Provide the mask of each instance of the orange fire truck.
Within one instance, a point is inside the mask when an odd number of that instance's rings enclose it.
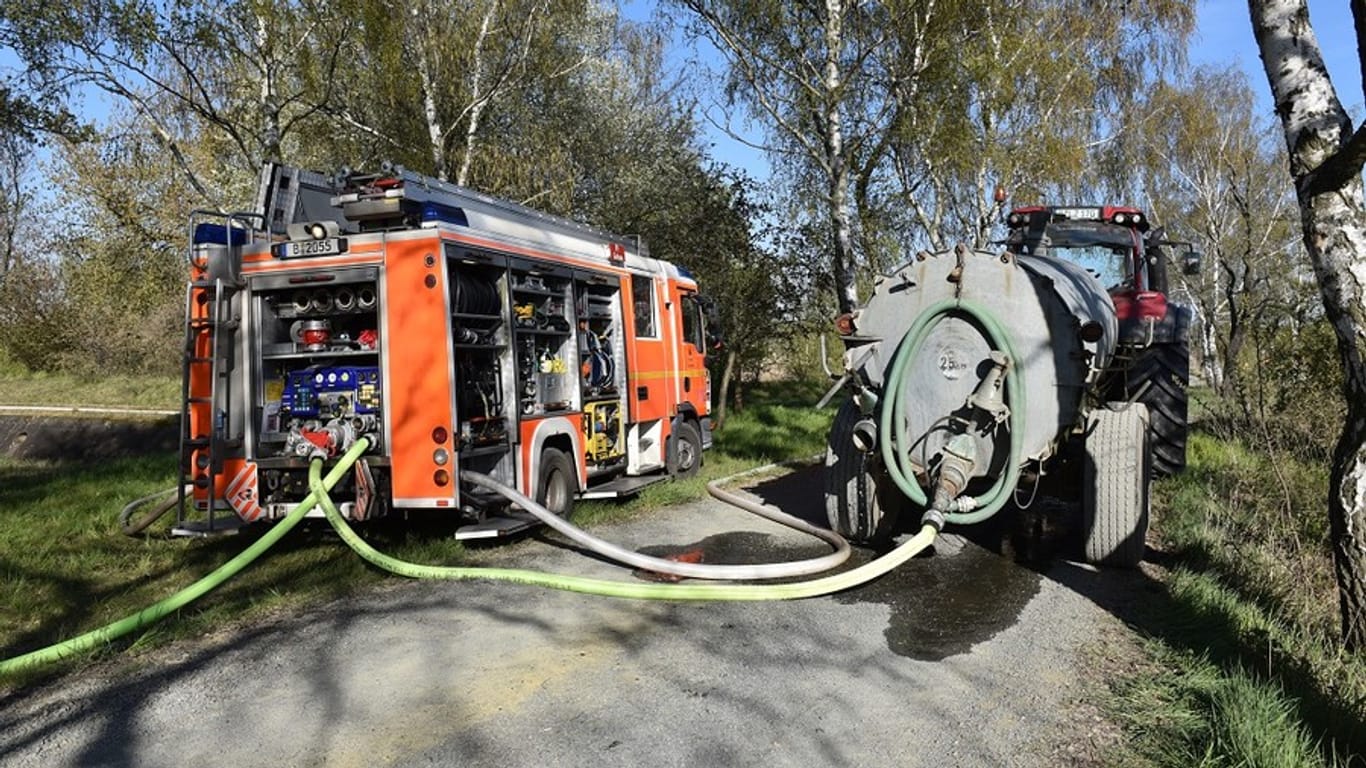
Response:
[[[527,529],[535,519],[460,481],[462,469],[481,472],[519,490],[558,514],[569,515],[574,499],[628,494],[657,479],[695,474],[710,443],[706,305],[687,271],[648,256],[639,243],[395,167],[368,176],[346,172],[332,176],[271,164],[263,170],[257,214],[198,215],[192,223],[183,385],[181,518],[175,530],[188,535],[281,517],[306,496],[309,460],[335,457],[364,435],[373,446],[335,493],[347,517],[362,521],[396,510],[448,510],[463,517],[457,538],[492,537]]]

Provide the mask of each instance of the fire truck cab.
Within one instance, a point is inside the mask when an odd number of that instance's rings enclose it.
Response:
[[[457,538],[495,537],[527,529],[535,519],[461,480],[462,470],[483,472],[567,516],[575,498],[623,495],[664,477],[693,475],[710,443],[707,311],[696,282],[683,268],[647,256],[642,244],[398,168],[367,176],[345,172],[334,177],[272,164],[263,169],[257,214],[198,217],[192,228],[183,393],[182,470],[201,519],[182,519],[176,530],[189,534],[282,517],[308,493],[306,470],[312,458],[333,459],[365,435],[372,446],[334,493],[347,517],[361,521],[396,510],[446,510],[464,517]]]

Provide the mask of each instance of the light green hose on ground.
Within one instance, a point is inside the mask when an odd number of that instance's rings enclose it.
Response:
[[[915,479],[910,454],[918,436],[907,435],[905,413],[908,392],[903,385],[906,372],[917,356],[934,327],[947,316],[956,313],[968,316],[980,325],[995,348],[1006,353],[1017,366],[1021,362],[1009,334],[989,310],[977,303],[966,299],[946,299],[931,306],[918,316],[906,333],[889,367],[885,383],[878,438],[884,464],[897,487],[916,505],[928,509],[930,505],[926,493]],[[1026,400],[1022,376],[1014,369],[1005,374],[1009,407],[1010,452],[1005,471],[988,492],[977,500],[977,507],[970,512],[945,512],[944,517],[948,523],[969,524],[983,521],[995,514],[1010,498],[1019,478],[1025,423]]]
[[[926,525],[913,537],[882,557],[846,572],[803,582],[779,584],[666,584],[618,581],[517,569],[436,566],[416,564],[396,559],[375,550],[350,528],[331,500],[320,476],[320,467],[315,464],[310,469],[310,494],[318,499],[328,519],[345,542],[364,559],[377,567],[399,575],[415,578],[462,580],[488,579],[617,598],[689,601],[764,601],[808,598],[845,590],[882,576],[910,559],[933,543],[937,532],[934,526]]]
[[[147,626],[176,611],[214,589],[239,572],[275,544],[295,526],[317,502],[317,492],[324,494],[341,479],[368,447],[369,441],[362,437],[341,458],[326,477],[321,477],[321,461],[313,461],[312,466],[314,474],[319,476],[315,491],[306,496],[290,513],[249,547],[215,570],[175,594],[123,619],[62,642],[0,662],[0,676],[59,660],[94,648]]]

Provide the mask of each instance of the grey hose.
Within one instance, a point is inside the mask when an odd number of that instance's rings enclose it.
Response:
[[[505,497],[549,526],[583,547],[623,564],[655,572],[684,577],[718,580],[757,580],[796,577],[826,571],[842,564],[848,559],[851,550],[847,541],[834,532],[816,527],[801,519],[719,488],[719,484],[776,467],[772,464],[709,483],[708,491],[717,498],[778,523],[821,539],[831,545],[835,551],[821,557],[791,562],[744,565],[685,563],[641,554],[603,540],[570,524],[519,492],[482,473],[462,470],[461,478]]]
[[[120,512],[118,520],[121,531],[127,536],[136,536],[175,507],[179,502],[178,488],[172,487],[135,500],[126,505]],[[140,507],[152,501],[168,495],[175,497],[163,502],[141,517],[130,523],[133,513]]]

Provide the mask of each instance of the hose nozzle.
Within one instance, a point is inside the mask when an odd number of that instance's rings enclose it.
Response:
[[[1010,411],[1003,399],[1003,383],[1004,377],[1014,363],[1005,352],[993,350],[990,354],[991,366],[975,390],[967,399],[966,404],[970,407],[978,409],[988,414],[995,423],[1003,423],[1009,416]]]

